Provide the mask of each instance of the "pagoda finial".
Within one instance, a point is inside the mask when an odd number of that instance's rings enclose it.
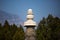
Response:
[[[32,14],[32,9],[28,9],[28,14],[32,15],[30,14]]]

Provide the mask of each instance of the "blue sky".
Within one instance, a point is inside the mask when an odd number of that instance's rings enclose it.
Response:
[[[51,15],[60,17],[60,0],[0,0],[0,10],[2,10],[8,13],[8,14],[17,15],[19,18],[20,19],[24,22],[26,20],[27,10],[31,8],[33,11],[34,16],[36,17],[34,19],[38,24],[39,22],[43,17],[47,17],[49,13],[50,14],[53,14]],[[0,12],[0,14],[1,14],[1,13]],[[18,19],[17,18],[17,20],[18,20]]]

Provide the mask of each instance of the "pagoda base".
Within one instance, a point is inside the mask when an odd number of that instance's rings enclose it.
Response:
[[[35,34],[36,36],[35,31],[33,27],[28,27],[26,30],[25,36],[25,40],[35,40]]]

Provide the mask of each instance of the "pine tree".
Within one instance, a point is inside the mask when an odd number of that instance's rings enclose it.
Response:
[[[60,38],[60,19],[57,17],[53,17],[50,13],[47,18],[43,18],[38,25],[38,27],[36,31],[37,35],[37,40],[60,40],[59,36]]]
[[[18,28],[14,36],[13,35],[13,40],[24,40],[24,32],[22,27],[21,24],[19,28],[18,26]]]

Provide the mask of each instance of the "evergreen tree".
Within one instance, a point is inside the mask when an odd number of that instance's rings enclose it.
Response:
[[[43,18],[38,25],[38,27],[36,31],[37,35],[37,40],[60,40],[59,36],[60,38],[60,19],[57,17],[53,17],[53,16],[49,14],[47,18]]]
[[[13,35],[13,40],[24,40],[24,32],[22,27],[21,24],[19,28],[18,26],[18,28],[14,36]]]
[[[5,22],[3,26],[3,31],[4,35],[3,33],[4,37],[3,39],[6,40],[11,40],[10,30],[10,26],[7,20],[5,20]]]

